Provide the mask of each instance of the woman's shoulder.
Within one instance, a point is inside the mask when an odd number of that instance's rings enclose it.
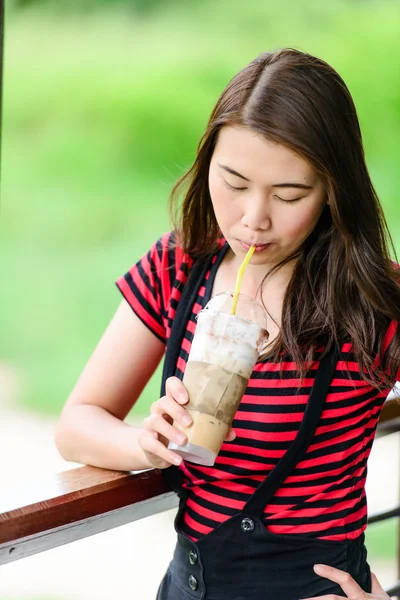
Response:
[[[156,253],[160,261],[169,265],[169,267],[176,267],[178,270],[180,266],[185,265],[191,267],[198,258],[187,253],[179,239],[178,234],[174,231],[169,231],[161,236],[154,244],[152,247],[151,252]],[[214,248],[213,253],[214,256],[220,251],[227,242],[225,238],[221,234],[213,243]]]
[[[152,265],[159,273],[167,272],[170,273],[179,271],[183,265],[191,266],[192,259],[184,250],[181,243],[180,243],[175,231],[170,231],[165,233],[153,243],[147,255],[148,258]]]

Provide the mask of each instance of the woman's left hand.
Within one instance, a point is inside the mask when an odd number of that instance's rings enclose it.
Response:
[[[372,573],[372,588],[371,593],[364,592],[361,588],[348,573],[326,565],[314,565],[314,570],[317,575],[328,579],[340,585],[347,597],[353,600],[361,600],[365,599],[376,600],[390,600],[390,598],[383,589],[375,575]],[[301,600],[342,600],[343,597],[330,594],[327,595],[303,599]]]

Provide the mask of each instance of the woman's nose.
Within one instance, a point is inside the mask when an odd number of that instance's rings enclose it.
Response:
[[[253,198],[255,197],[247,199],[249,200],[245,207],[242,219],[242,224],[252,230],[266,230],[271,228],[271,217],[268,205],[268,201],[265,197],[259,198]]]

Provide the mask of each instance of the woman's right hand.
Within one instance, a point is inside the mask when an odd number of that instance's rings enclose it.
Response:
[[[187,441],[186,435],[172,425],[173,421],[180,423],[184,428],[192,425],[192,419],[189,413],[183,406],[188,403],[189,399],[188,393],[183,383],[176,377],[171,377],[166,380],[166,395],[153,403],[150,408],[150,416],[144,419],[143,430],[138,438],[138,442],[147,459],[154,468],[166,468],[172,465],[179,465],[182,461],[181,457],[166,446],[171,441],[183,446]],[[224,441],[233,441],[236,436],[235,432],[230,428]]]
[[[138,442],[146,457],[151,464],[156,468],[166,468],[172,465],[170,464],[179,465],[182,459],[179,455],[167,448],[169,442],[172,441],[180,445],[184,445],[187,441],[187,437],[180,431],[172,425],[174,420],[178,422],[185,427],[189,426],[192,422],[192,418],[183,405],[188,403],[189,399],[187,391],[182,382],[176,377],[171,377],[166,380],[166,395],[153,403],[150,408],[150,416],[144,419],[143,426],[143,430],[138,438]]]

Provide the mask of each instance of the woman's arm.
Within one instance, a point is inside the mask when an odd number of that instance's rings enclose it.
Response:
[[[137,442],[143,428],[130,426],[123,421],[135,403],[163,357],[165,346],[141,321],[132,310],[126,301],[122,300],[114,316],[84,369],[66,403],[56,427],[55,436],[56,445],[61,455],[67,460],[100,467],[121,470],[139,470],[153,467]]]

